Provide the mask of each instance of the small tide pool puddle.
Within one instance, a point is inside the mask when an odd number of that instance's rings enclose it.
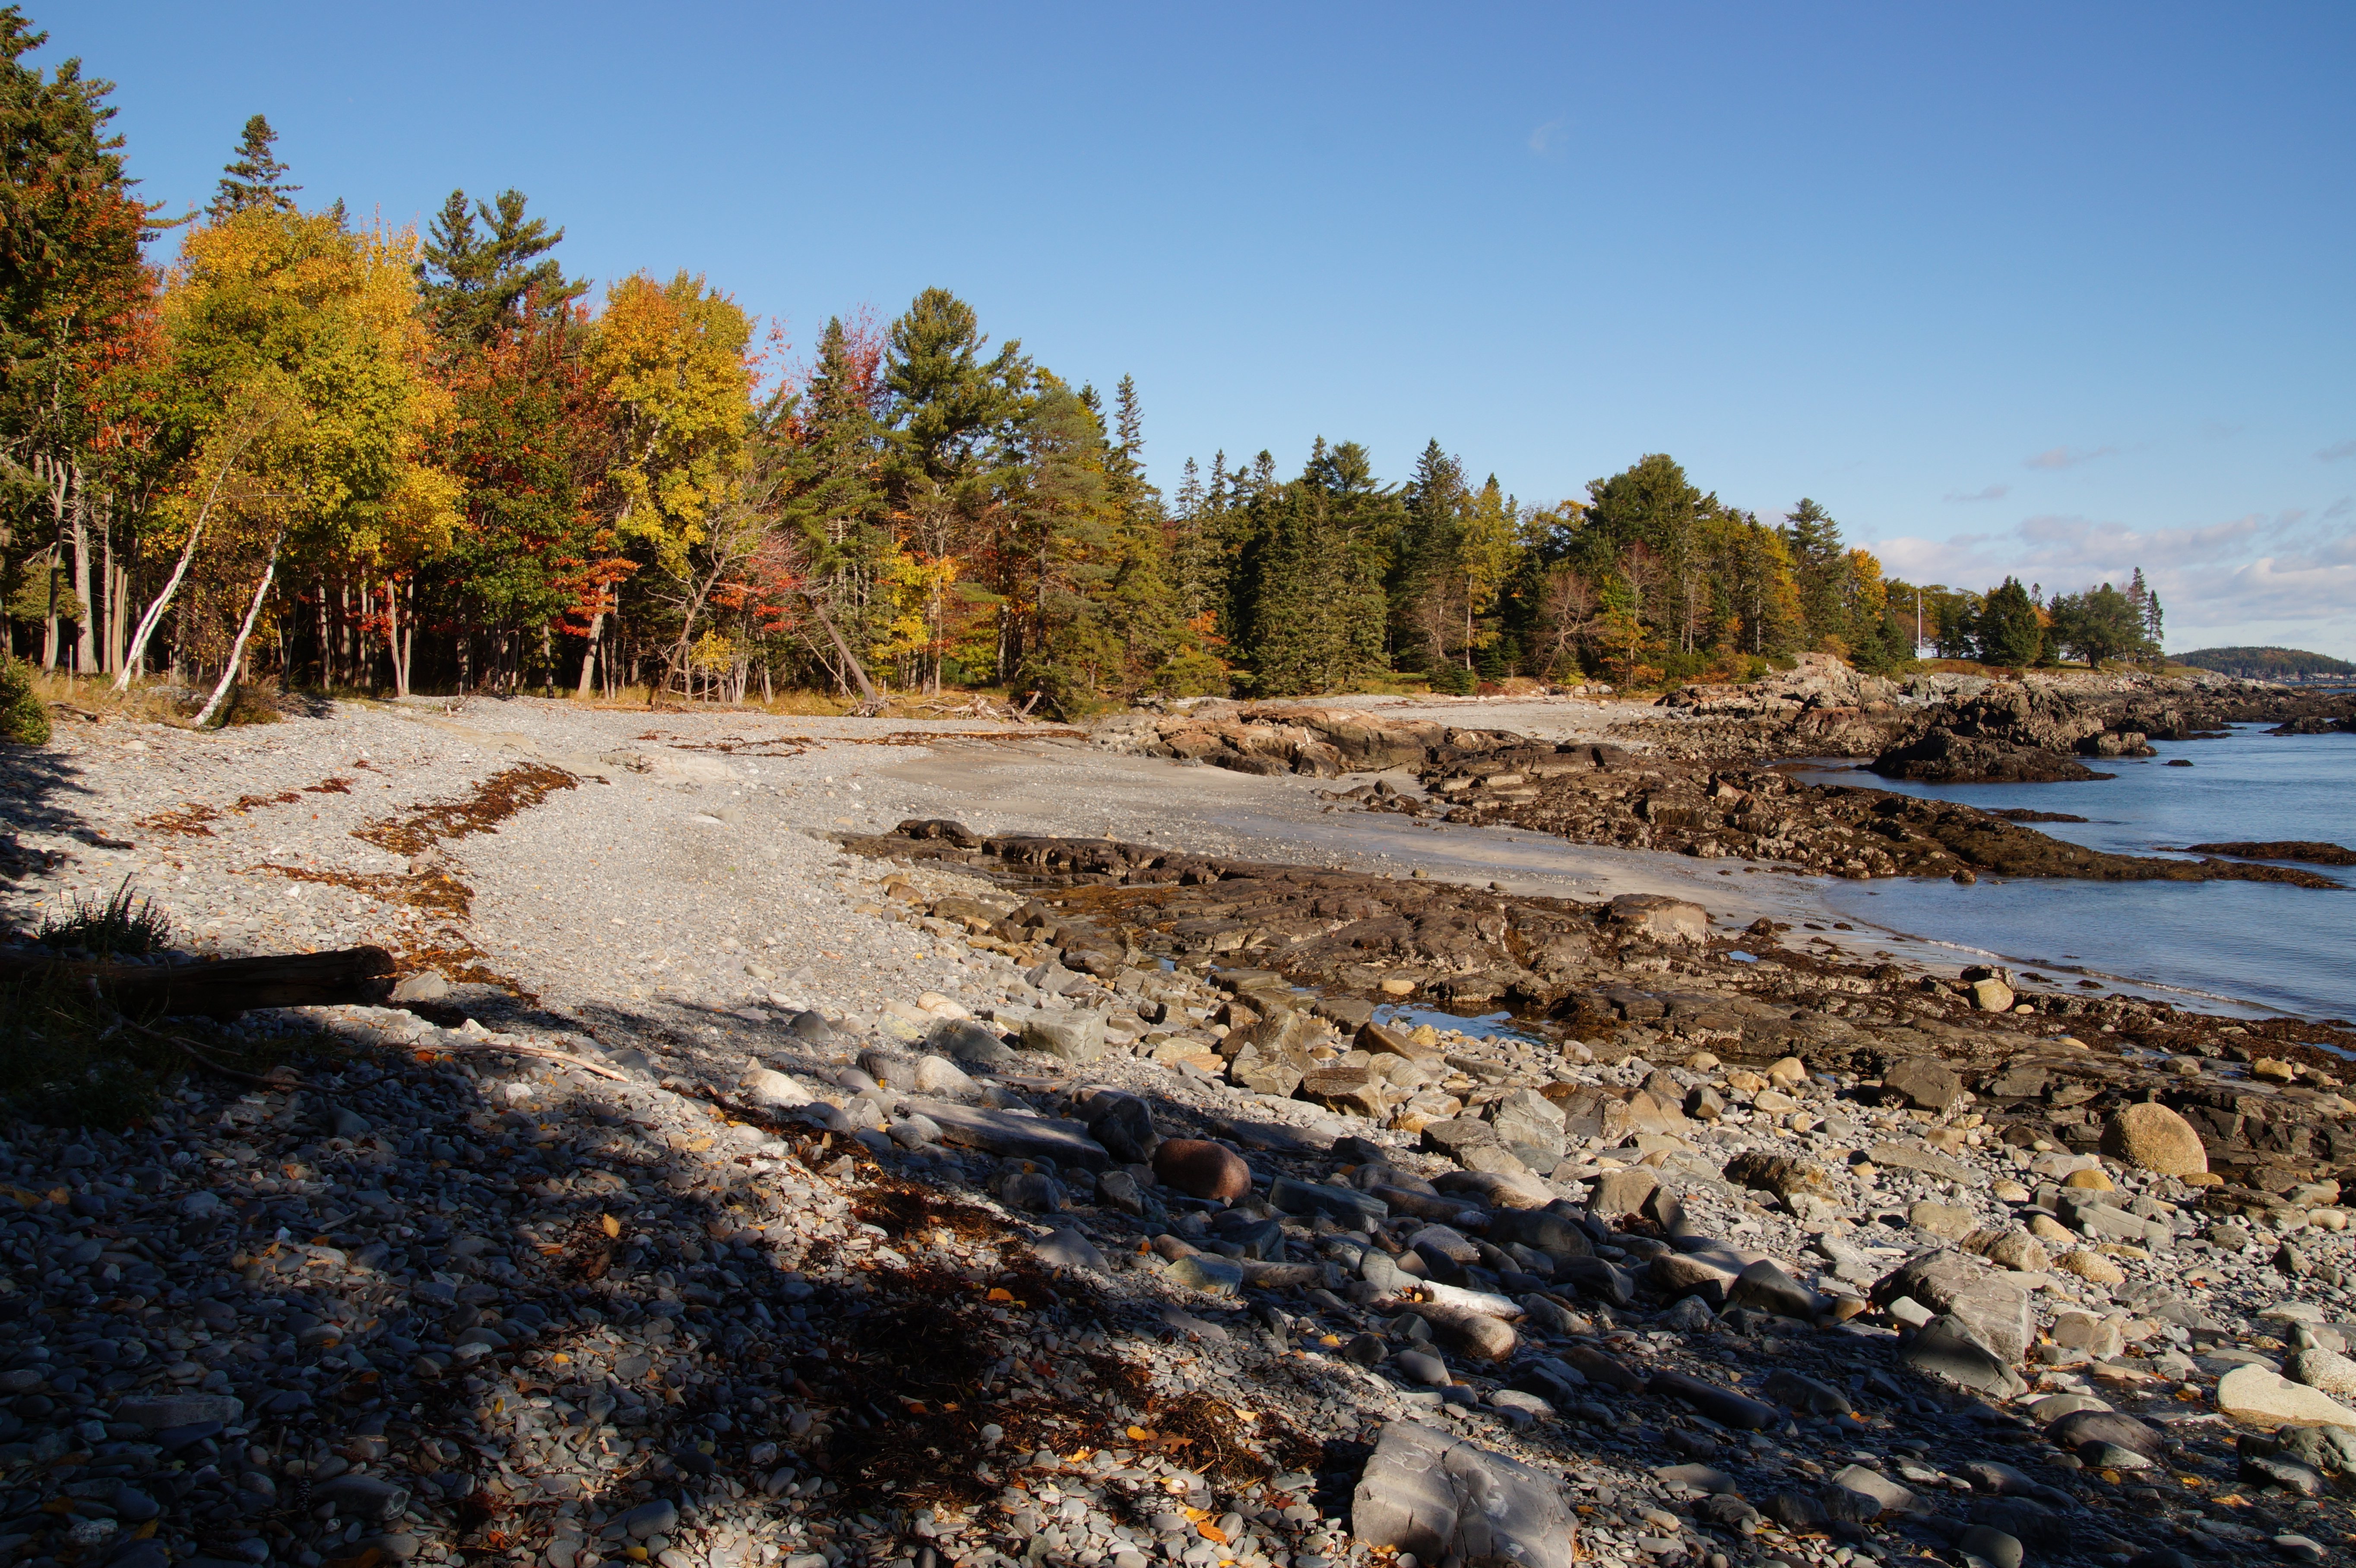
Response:
[[[1403,1003],[1385,1003],[1375,1008],[1374,1020],[1386,1026],[1396,1024],[1410,1029],[1427,1023],[1439,1032],[1455,1031],[1471,1038],[1490,1039],[1507,1038],[1540,1044],[1550,1043],[1544,1035],[1505,1010],[1476,1016],[1459,1015],[1442,1009]]]

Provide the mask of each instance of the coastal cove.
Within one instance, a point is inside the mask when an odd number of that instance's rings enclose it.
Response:
[[[2117,883],[2053,880],[1985,880],[1970,886],[1924,879],[1826,882],[1822,896],[1839,917],[1956,949],[1959,962],[1985,953],[2008,964],[2170,989],[2192,1006],[2232,1000],[2309,1017],[2356,1017],[2356,969],[2347,959],[2356,937],[2356,896],[2264,882]],[[1862,786],[1997,810],[2019,808],[2084,816],[2087,822],[2037,822],[2039,832],[2106,852],[2141,856],[2208,841],[2301,839],[2346,843],[2356,817],[2345,792],[2356,771],[2356,735],[2269,736],[2260,725],[2237,725],[2222,740],[2154,742],[2154,758],[2105,760],[2112,780],[2072,784],[1947,785],[1890,780],[1838,764],[1792,770],[1807,783]],[[2346,883],[2346,871],[2310,867]]]

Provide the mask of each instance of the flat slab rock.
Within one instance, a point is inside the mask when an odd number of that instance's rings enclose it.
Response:
[[[1577,1520],[1558,1483],[1517,1461],[1412,1422],[1387,1423],[1353,1496],[1352,1531],[1361,1544],[1413,1552],[1420,1563],[1513,1563],[1521,1568],[1573,1568]]]
[[[2260,1425],[2292,1424],[2356,1427],[2356,1413],[2319,1390],[2295,1383],[2261,1366],[2244,1365],[2221,1378],[2216,1393],[2217,1409],[2229,1416]]]
[[[1088,1136],[1087,1125],[1076,1121],[1026,1116],[958,1104],[951,1102],[912,1098],[902,1101],[910,1111],[923,1115],[939,1125],[945,1140],[1005,1157],[1048,1159],[1061,1167],[1074,1167],[1101,1172],[1111,1166],[1111,1157],[1103,1146]]]

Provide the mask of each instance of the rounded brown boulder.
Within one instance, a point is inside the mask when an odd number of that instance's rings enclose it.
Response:
[[[2193,1127],[2174,1111],[2156,1103],[2131,1104],[2114,1113],[2105,1125],[2101,1145],[2103,1154],[2136,1168],[2178,1177],[2204,1174],[2209,1168],[2205,1149]]]
[[[1233,1202],[1249,1194],[1252,1172],[1241,1156],[1223,1146],[1205,1140],[1179,1138],[1163,1141],[1155,1150],[1152,1162],[1156,1180],[1196,1199]]]

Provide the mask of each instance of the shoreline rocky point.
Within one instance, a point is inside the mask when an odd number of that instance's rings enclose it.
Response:
[[[2356,1166],[2344,1024],[2222,1018],[1989,970],[1924,972],[1655,892],[1585,901],[1186,846],[1149,811],[1114,837],[1079,833],[1137,752],[1250,773],[1340,782],[1323,806],[1519,825],[1585,842],[1857,874],[2143,874],[2036,849],[2019,823],[1886,816],[1762,766],[1799,754],[2083,758],[2227,721],[2336,722],[2333,697],[2224,682],[1886,692],[1813,665],[1777,689],[1690,694],[1661,712],[1582,704],[1575,734],[1532,738],[1376,708],[1215,706],[1057,735],[1035,729],[584,711],[559,702],[365,705],[213,736],[109,720],[2,757],[11,915],[136,878],[199,955],[384,947],[398,983],[361,1003],[170,1020],[193,1069],[129,1128],[9,1126],[0,1550],[10,1568],[658,1563],[664,1568],[940,1564],[1740,1563],[2327,1562],[2348,1552],[2356,1456],[2356,1257],[2338,1186]],[[938,770],[1023,767],[1071,798],[1065,822],[969,827]],[[237,1051],[288,1059],[249,1081],[194,1065]],[[1514,1028],[1452,1027],[1506,1007]]]

